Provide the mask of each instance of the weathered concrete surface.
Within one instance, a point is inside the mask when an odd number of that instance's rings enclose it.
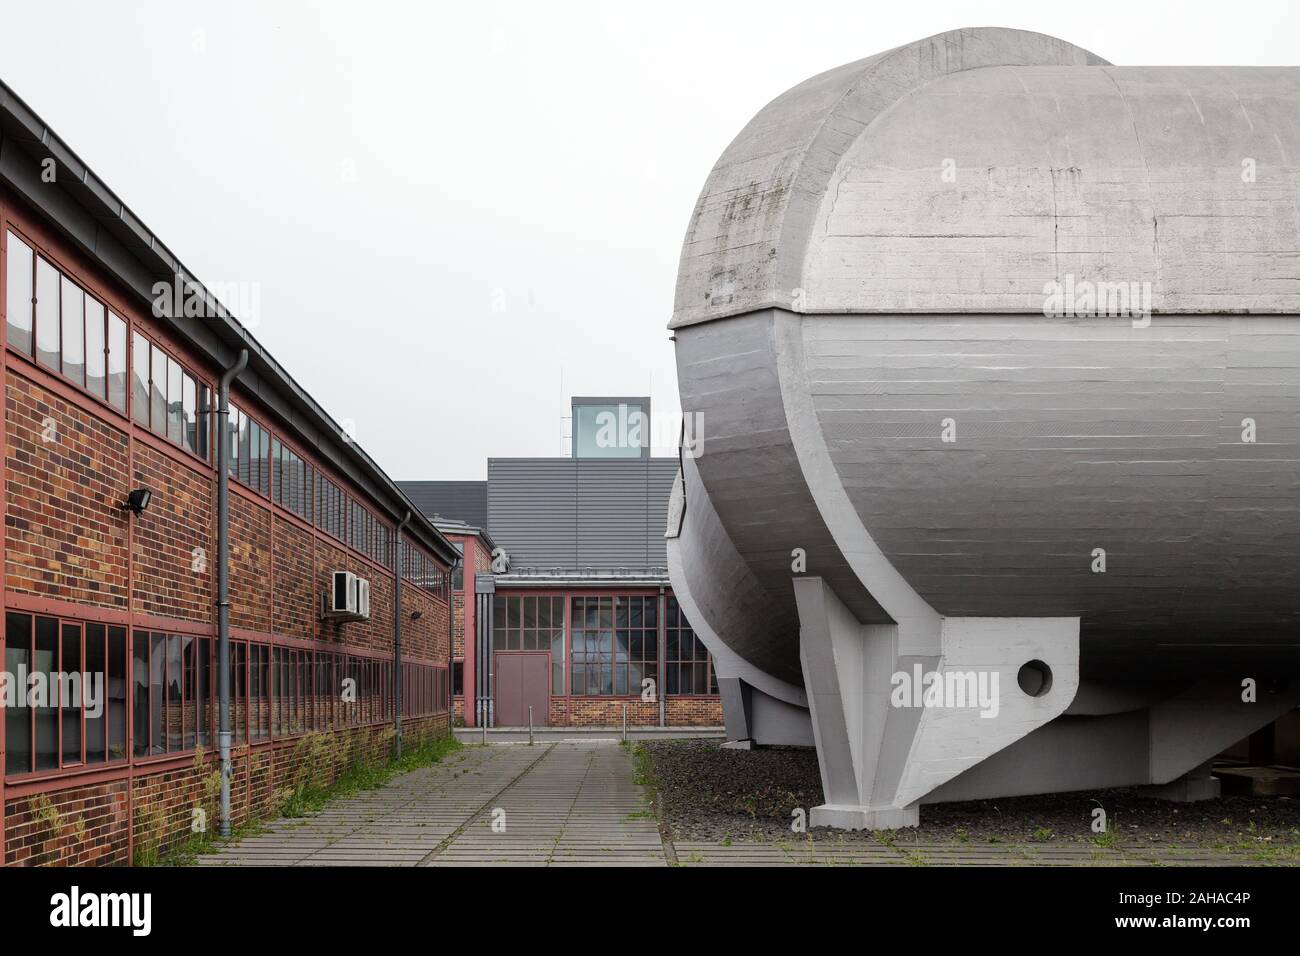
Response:
[[[948,32],[827,71],[784,93],[760,112],[735,139],[714,168],[695,207],[679,267],[674,327],[772,306],[793,307],[802,282],[803,251],[817,226],[818,213],[844,151],[878,118],[909,92],[947,74],[982,67],[1012,64],[1097,65],[1105,61],[1064,41],[1034,33],[992,27]]]
[[[1071,275],[1082,281],[1150,281],[1155,311],[1169,313],[1300,313],[1300,214],[1294,201],[1300,178],[1300,68],[1117,67],[1061,41],[1022,31],[977,28],[944,34],[820,74],[762,109],[718,161],[696,206],[682,251],[673,328],[775,306],[802,313],[1042,312],[1044,284]]]
[[[956,619],[999,621],[1016,634],[1043,617],[1078,620],[1078,660],[1063,669],[1084,681],[1086,720],[1069,728],[1082,759],[1057,771],[1011,772],[1045,747],[1051,723],[1017,739],[984,725],[1007,753],[981,768],[987,749],[967,746],[972,765],[943,789],[1041,793],[1081,774],[1111,774],[1107,754],[1128,783],[1166,783],[1214,754],[1203,721],[1165,720],[1160,705],[1204,681],[1300,677],[1300,549],[1300,165],[1300,68],[1115,67],[1061,41],[1016,31],[979,29],[944,34],[814,77],[767,106],[735,140],[710,174],[683,247],[674,324],[683,410],[704,422],[703,457],[684,464],[668,530],[670,574],[724,675],[793,705],[810,669],[800,658],[792,579],[821,577],[858,628],[896,627],[897,655],[953,664],[945,639]],[[1218,689],[1204,720],[1245,733],[1273,718]],[[845,744],[833,758],[818,739],[819,755],[865,794],[874,759]],[[1087,684],[1133,682],[1150,698],[1134,721],[1124,693]],[[1052,282],[1077,292],[1060,317],[1046,315]],[[1060,684],[1044,697],[1059,714],[1071,703]],[[749,713],[727,721],[764,743]],[[901,779],[916,778],[920,751],[908,751]],[[899,798],[926,799],[925,784],[898,790]],[[845,702],[862,695],[863,687],[840,681]],[[960,760],[961,739],[935,750]]]

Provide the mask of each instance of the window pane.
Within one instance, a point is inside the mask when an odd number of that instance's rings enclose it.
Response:
[[[126,758],[126,718],[127,696],[126,647],[126,629],[122,627],[109,627],[108,632],[108,673],[106,687],[108,735],[108,753],[110,761]]]
[[[110,312],[108,318],[107,396],[110,403],[120,411],[126,412],[127,325],[122,319]]]
[[[37,358],[43,364],[55,370],[59,369],[59,294],[60,276],[56,269],[44,260],[37,258],[37,292],[36,315]]]
[[[86,624],[85,629],[86,638],[85,643],[84,667],[87,691],[86,699],[90,706],[86,708],[85,729],[86,763],[103,763],[106,759],[107,692],[108,688],[107,662],[105,657],[106,629],[103,624]]]
[[[264,495],[269,495],[270,489],[269,485],[270,477],[270,433],[264,429],[260,429],[260,442],[258,458],[259,473],[258,478],[258,490]]]
[[[136,422],[148,428],[150,411],[149,392],[150,364],[150,346],[148,340],[137,332],[133,335],[132,380],[132,388],[133,416]]]
[[[159,348],[151,346],[151,379],[150,390],[151,426],[153,431],[161,435],[166,435],[167,407],[166,387],[167,383],[167,356]]]
[[[83,695],[80,684],[81,666],[81,629],[79,625],[64,623],[62,627],[62,656],[59,668],[60,676],[67,675],[68,679],[60,688],[62,739],[62,765],[67,766],[81,764],[82,736],[81,724]],[[72,675],[77,675],[74,687]]]
[[[274,648],[270,676],[272,703],[272,734],[276,736],[280,735],[282,731],[281,711],[284,691],[281,685],[281,669],[284,652],[284,648]]]
[[[238,477],[239,469],[239,453],[240,449],[239,436],[241,413],[235,405],[229,404],[226,426],[228,446],[228,471],[233,477]]]
[[[641,406],[637,404],[620,404],[616,405],[578,405],[573,408],[573,456],[580,458],[641,458],[642,442],[648,443],[648,429]]]
[[[286,507],[288,499],[287,472],[287,456],[284,449],[278,439],[273,439],[271,446],[271,459],[273,464],[272,485],[271,497],[274,502]]]
[[[27,696],[19,692],[13,706],[4,707],[6,749],[5,772],[9,774],[27,773],[32,769],[31,713],[27,707]],[[32,619],[30,615],[11,612],[5,615],[6,627],[5,669],[8,674],[31,673],[30,650]]]
[[[196,693],[198,720],[197,742],[200,747],[208,748],[211,744],[212,708],[212,664],[211,660],[212,644],[210,638],[198,638],[196,681]]]
[[[153,634],[150,638],[150,664],[149,673],[150,695],[150,754],[165,754],[164,700],[166,668],[166,648],[165,635]]]
[[[193,453],[197,453],[196,417],[197,413],[197,393],[196,384],[192,377],[186,373],[182,375],[183,447]]]
[[[178,697],[174,704],[181,712],[182,749],[189,750],[194,748],[196,739],[195,664],[196,638],[187,635],[181,637],[181,678],[184,706],[181,708],[182,698]]]
[[[55,769],[58,765],[58,740],[57,707],[51,706],[54,695],[48,695],[45,700],[46,706],[35,707],[35,770]],[[32,664],[34,672],[53,674],[57,669],[58,645],[58,622],[55,618],[39,617],[36,620],[35,651]]]
[[[237,476],[244,484],[250,484],[251,452],[251,434],[250,430],[255,424],[241,412],[238,424],[238,439],[239,447],[238,472]]]
[[[136,756],[148,755],[149,746],[149,654],[150,636],[148,632],[136,631],[133,637],[132,669],[133,673],[132,723],[134,744],[133,749]]]
[[[12,233],[7,233],[6,286],[6,314],[9,344],[30,356],[32,346],[32,315],[33,251]]]
[[[62,368],[63,374],[78,385],[85,386],[84,334],[84,294],[77,284],[63,277],[61,299],[62,333]]]
[[[232,658],[235,669],[234,679],[231,685],[232,700],[234,708],[233,729],[235,740],[243,744],[247,738],[247,719],[246,712],[247,704],[246,671],[247,643],[240,642],[232,646]]]
[[[205,460],[209,460],[209,435],[212,409],[211,400],[211,391],[206,384],[198,383],[198,415],[196,425],[196,453]]]
[[[103,305],[87,295],[85,299],[85,351],[86,387],[93,394],[101,398],[105,398],[105,311]]]
[[[174,359],[167,357],[167,438],[178,445],[182,443],[184,431],[183,406],[183,369]]]

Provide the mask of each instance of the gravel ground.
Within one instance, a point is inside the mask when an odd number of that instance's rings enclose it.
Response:
[[[1143,798],[1134,789],[1116,789],[923,806],[920,827],[893,833],[894,844],[909,840],[1024,844],[1053,843],[1098,844],[1098,837],[1090,829],[1093,808],[1105,808],[1113,837],[1102,837],[1100,842],[1128,848],[1142,847],[1243,849],[1276,855],[1279,862],[1300,862],[1300,799],[1277,797],[1230,797],[1194,804],[1180,804]],[[800,748],[766,748],[750,751],[724,750],[715,739],[646,742],[652,781],[659,794],[665,818],[676,839],[703,841],[789,839],[793,808],[809,809],[823,801],[815,750]],[[810,830],[813,840],[876,841],[874,833]]]

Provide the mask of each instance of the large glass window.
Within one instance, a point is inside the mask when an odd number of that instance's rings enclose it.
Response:
[[[572,446],[574,458],[640,458],[649,446],[648,418],[639,403],[615,403],[611,404],[574,404],[572,408]]]
[[[34,257],[32,249],[13,234],[6,233],[6,307],[7,339],[9,344],[25,354],[30,354],[32,346],[33,292]]]
[[[405,577],[417,586],[447,600],[448,595],[449,577],[444,569],[427,554],[418,548],[403,543],[402,551],[404,556]]]
[[[11,233],[7,233],[6,302],[8,344],[26,355],[35,357],[37,361],[100,399],[106,399],[122,412],[126,410],[125,380],[126,348],[125,324],[94,297]],[[33,313],[35,317],[35,343],[32,336]]]
[[[271,439],[269,431],[232,403],[230,407],[228,426],[231,444],[231,453],[228,469],[232,477],[260,494],[270,497],[271,492],[270,475]]]
[[[6,774],[19,774],[100,764],[125,758],[126,629],[19,612],[6,613],[6,670],[22,687],[13,707],[5,707]],[[37,693],[34,707],[28,705],[27,690]]]
[[[80,387],[85,387],[85,297],[81,289],[71,280],[64,277],[61,284],[62,358],[62,373]]]
[[[182,373],[183,447],[192,453],[197,453],[197,406],[198,400],[196,383],[188,373]]]
[[[59,765],[58,734],[58,713],[57,696],[47,684],[47,693],[35,701],[34,713],[35,733],[35,767],[36,771],[57,769]],[[34,650],[32,660],[34,672],[49,676],[57,674],[59,651],[59,623],[57,619],[38,616],[35,621]]]
[[[342,510],[342,491],[336,484],[322,474],[317,476],[317,495],[316,520],[320,529],[342,541],[344,533],[344,518]]]
[[[55,371],[59,371],[60,339],[60,323],[59,300],[60,276],[58,270],[44,259],[38,257],[36,269],[36,357],[39,362]]]
[[[713,672],[711,659],[703,643],[694,632],[682,611],[675,597],[669,596],[666,603],[666,643],[665,647],[666,673],[666,693],[670,695],[716,695],[718,691],[716,677]]]
[[[150,342],[138,332],[133,335],[132,366],[133,364],[132,388],[133,418],[139,424],[148,428],[150,416],[149,388],[150,378]]]
[[[180,364],[168,355],[167,360],[167,417],[166,434],[169,440],[178,445],[182,444],[184,435],[183,394],[183,372]]]
[[[104,398],[106,394],[106,379],[105,374],[106,356],[106,316],[104,306],[90,296],[85,296],[85,386],[88,391],[100,398]]]
[[[211,747],[214,715],[213,641],[206,637],[136,631],[133,640],[134,705],[133,714],[134,753],[139,756],[186,752],[198,746]],[[236,647],[244,645],[232,643],[232,657]],[[114,745],[110,728],[110,747]],[[125,739],[122,731],[121,747]]]
[[[151,345],[150,381],[150,426],[155,433],[165,436],[167,432],[167,356],[161,349]]]
[[[657,596],[615,596],[575,597],[572,602],[572,656],[570,693],[578,696],[641,695],[643,679],[655,679],[658,659],[658,635]]]
[[[108,316],[107,349],[107,375],[108,399],[111,405],[123,412],[127,409],[127,386],[126,377],[127,355],[127,324],[111,311]]]
[[[6,760],[5,774],[17,774],[30,772],[33,768],[32,712],[28,707],[27,693],[18,693],[13,705],[5,707]],[[11,612],[6,615],[5,671],[10,675],[30,674],[32,653],[32,619],[30,615]]]
[[[137,422],[205,460],[209,459],[209,440],[210,389],[184,366],[140,333],[133,337],[133,415]],[[115,371],[113,355],[109,359],[109,393],[125,389],[125,364]],[[125,327],[117,317],[109,314],[109,339],[125,337]],[[236,413],[232,405],[232,419]]]

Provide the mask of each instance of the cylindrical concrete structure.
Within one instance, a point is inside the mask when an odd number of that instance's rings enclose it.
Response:
[[[1059,40],[1020,31],[981,28],[944,34],[816,76],[767,105],[724,152],[698,201],[683,249],[674,322],[683,411],[697,423],[698,457],[686,460],[669,531],[674,587],[728,675],[789,706],[807,706],[807,622],[797,580],[816,577],[859,628],[890,628],[897,660],[911,653],[951,666],[959,622],[1076,620],[1077,646],[1053,705],[995,749],[1002,749],[1066,712],[1120,710],[1121,684],[1150,705],[1210,679],[1281,681],[1300,672],[1300,202],[1300,68],[1117,67]]]

